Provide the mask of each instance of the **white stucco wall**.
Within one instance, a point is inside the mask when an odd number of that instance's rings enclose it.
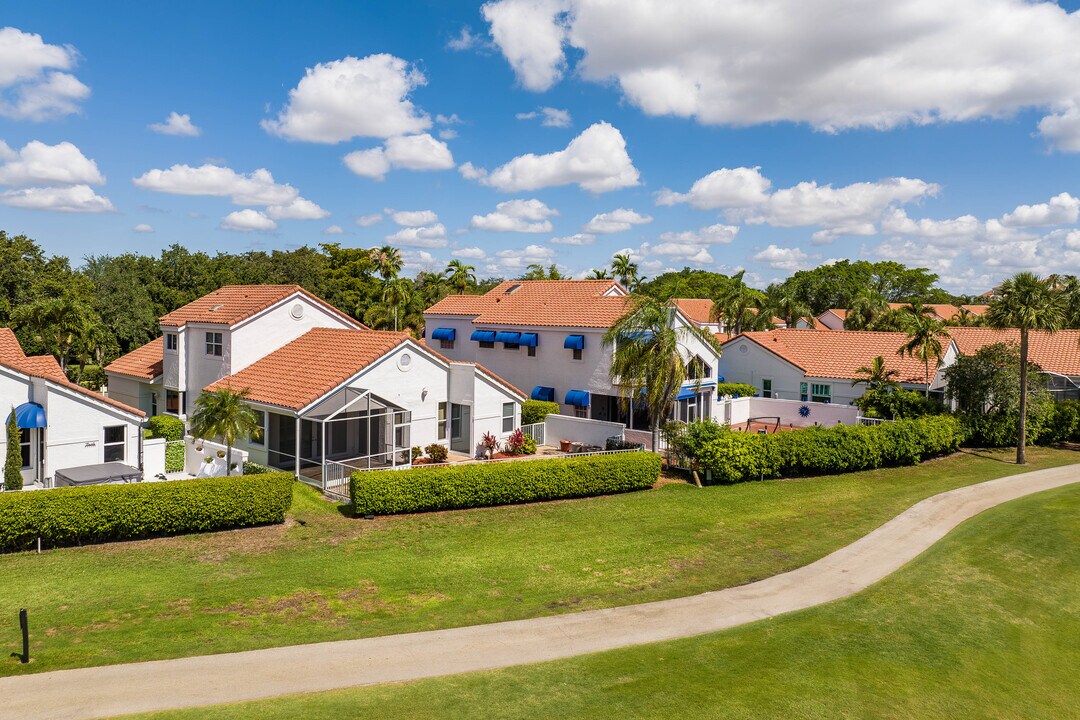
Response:
[[[356,324],[348,324],[344,319],[303,295],[297,295],[288,300],[237,324],[231,330],[230,374],[238,372],[314,328],[355,328]],[[292,313],[294,306],[302,306],[302,315],[298,320]]]
[[[626,427],[620,423],[608,422],[561,415],[548,415],[544,419],[546,444],[556,448],[561,440],[567,440],[605,448],[607,438],[616,437],[622,438]]]
[[[155,480],[157,475],[164,474],[165,470],[166,449],[167,441],[161,438],[143,439],[143,478],[146,482]]]
[[[165,400],[164,391],[160,377],[157,382],[147,382],[126,376],[108,372],[108,382],[106,395],[110,398],[145,412],[148,416],[152,414],[153,406],[153,395],[157,393],[157,413],[165,413]]]
[[[800,383],[806,381],[802,370],[750,340],[741,340],[725,344],[723,354],[719,362],[720,370],[719,375],[724,377],[726,382],[749,384],[762,391],[762,379],[771,379],[773,396],[783,399],[800,399]]]
[[[744,423],[750,418],[779,417],[782,427],[792,425],[796,427],[811,426],[815,424],[831,426],[841,423],[847,425],[855,425],[858,415],[858,409],[854,406],[832,403],[818,403],[756,397],[757,398],[728,398],[720,401],[716,418],[719,422],[726,422],[734,426]],[[798,411],[805,406],[810,410],[810,414],[805,418]]]

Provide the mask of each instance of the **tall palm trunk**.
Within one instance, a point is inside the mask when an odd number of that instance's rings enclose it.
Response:
[[[925,377],[926,381],[926,386],[924,392],[924,398],[928,398],[930,386],[931,385],[928,367],[928,357],[924,362]]]
[[[651,433],[652,451],[659,453],[659,424],[654,421],[651,428]]]
[[[231,442],[226,442],[226,454],[225,459],[226,471],[225,475],[228,476],[231,474],[231,456],[232,446]]]
[[[1020,332],[1020,390],[1018,440],[1016,461],[1017,465],[1026,465],[1026,455],[1025,451],[1026,441],[1027,380],[1028,366],[1028,329],[1021,327]]]

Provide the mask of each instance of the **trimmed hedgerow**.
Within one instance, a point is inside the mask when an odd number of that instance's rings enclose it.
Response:
[[[501,505],[619,493],[649,488],[658,480],[662,459],[653,453],[628,452],[575,458],[470,464],[428,469],[371,471],[354,473],[351,482],[351,494],[356,513],[380,515]]]
[[[542,401],[529,399],[522,402],[522,425],[528,425],[543,422],[548,414],[554,414],[558,415],[560,411],[560,405],[555,402]]]
[[[165,459],[165,473],[179,472],[183,472],[185,468],[185,444],[183,440],[175,440],[166,442]]]
[[[170,441],[182,440],[185,432],[185,427],[183,421],[176,417],[165,415],[157,415],[150,417],[147,421],[147,428],[152,438],[161,438]]]
[[[931,416],[870,426],[817,427],[766,435],[717,429],[689,450],[701,469],[711,471],[713,478],[721,482],[737,482],[745,480],[844,473],[893,466],[913,465],[925,459],[957,451],[964,434],[961,422],[952,416]]]
[[[723,382],[717,384],[716,393],[717,397],[731,396],[752,397],[758,395],[758,389],[752,385],[741,383],[729,383]]]
[[[46,546],[62,546],[216,530],[282,522],[292,502],[293,476],[290,472],[273,474],[196,479],[162,482],[58,488],[53,490],[2,494],[0,498],[0,550],[13,551],[31,548],[39,537]]]

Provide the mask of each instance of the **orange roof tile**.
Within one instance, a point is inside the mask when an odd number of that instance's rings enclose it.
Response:
[[[830,308],[816,317],[819,318],[826,313],[831,313],[835,315],[842,320],[845,320],[847,315],[849,311],[846,309],[834,308]]]
[[[956,306],[949,304],[942,304],[924,303],[923,307],[931,309],[934,313],[937,319],[944,321],[949,320],[957,314],[958,310]],[[895,310],[902,309],[910,306],[910,303],[888,303],[889,308]]]
[[[235,285],[222,287],[160,318],[160,325],[172,327],[181,327],[190,322],[218,324],[232,326],[282,301],[296,293],[300,293],[355,326],[365,327],[354,319],[297,285]]]
[[[428,308],[424,314],[473,316],[472,323],[479,324],[607,328],[626,312],[629,299],[624,295],[604,295],[616,287],[621,294],[622,288],[613,280],[549,280],[545,281],[505,281],[483,295],[450,295]]]
[[[145,416],[144,412],[109,398],[70,381],[67,377],[54,357],[50,355],[44,356],[26,356],[12,330],[8,328],[0,328],[0,364],[22,374],[43,379],[75,392],[141,417]]]
[[[1065,375],[1080,375],[1080,330],[1064,330],[1053,333],[1042,331],[1030,331],[1029,336],[1029,360],[1044,370]],[[1019,329],[997,329],[977,327],[955,327],[947,329],[962,355],[972,355],[984,346],[996,343],[1009,342],[1019,344]]]
[[[163,339],[159,337],[124,355],[106,366],[105,371],[148,380],[154,380],[162,374],[163,368]]]
[[[249,390],[248,400],[299,410],[316,401],[398,346],[412,339],[407,332],[398,332],[321,328],[315,328],[238,372],[212,383],[204,389],[211,392],[224,388]]]
[[[751,340],[803,370],[806,376],[852,380],[859,376],[857,369],[869,365],[875,356],[882,356],[887,368],[899,371],[897,382],[925,384],[925,371],[923,363],[916,359],[898,355],[896,351],[908,341],[904,332],[882,332],[804,329],[776,329],[778,330],[745,333],[726,342],[725,347],[744,338]],[[931,374],[935,366],[931,363]]]
[[[961,305],[960,307],[967,310],[974,315],[981,316],[989,309],[989,305],[985,304],[972,304],[970,305]]]
[[[671,301],[679,310],[684,315],[693,322],[698,324],[715,323],[711,316],[714,304],[711,299],[691,298],[676,298]]]

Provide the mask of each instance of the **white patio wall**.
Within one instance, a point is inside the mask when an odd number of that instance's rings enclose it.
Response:
[[[185,436],[185,472],[192,475],[201,476],[224,476],[226,467],[225,459],[217,457],[217,451],[226,452],[225,444],[210,441],[196,440],[191,436]],[[248,451],[233,447],[230,464],[236,464],[237,469],[232,473],[238,475],[242,473],[243,463],[248,460],[249,455]],[[205,463],[206,456],[211,458],[211,464]]]
[[[831,426],[839,424],[852,425],[856,424],[859,412],[856,406],[755,397],[730,399],[718,401],[717,421],[735,426],[745,423],[748,419],[758,417],[779,417],[782,426],[806,427],[814,425]],[[803,417],[798,410],[803,407],[809,408],[809,415]]]
[[[157,475],[165,473],[165,461],[167,440],[160,438],[153,439],[144,439],[143,444],[143,477],[144,481],[150,481],[155,479]]]
[[[594,420],[562,415],[548,415],[545,419],[545,441],[548,446],[557,447],[561,440],[567,440],[595,446],[604,447],[608,438],[613,437],[622,438],[626,426],[621,423]]]

